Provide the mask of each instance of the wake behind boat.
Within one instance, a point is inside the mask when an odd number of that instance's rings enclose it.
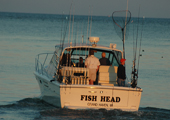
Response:
[[[98,45],[99,37],[92,37],[88,37],[89,43],[79,43],[81,44],[76,43],[74,44],[71,42],[54,46],[56,47],[54,53],[48,53],[38,54],[35,60],[35,70],[34,74],[39,85],[41,92],[41,96],[43,100],[55,106],[63,108],[76,109],[100,109],[102,108],[110,110],[115,109],[119,109],[127,111],[137,111],[139,108],[142,91],[142,89],[137,86],[136,81],[136,77],[135,72],[131,83],[125,80],[125,86],[119,86],[118,84],[117,71],[120,64],[120,60],[124,57],[124,51],[116,49],[116,44],[110,43],[109,47],[100,45]],[[106,58],[110,61],[109,65],[100,65],[96,77],[96,81],[93,85],[89,85],[90,76],[90,72],[89,68],[85,67],[85,65],[81,66],[78,64],[81,58],[84,64],[89,55],[89,51],[94,51],[94,56],[100,59],[103,52],[106,54]],[[52,59],[48,62],[48,58],[51,54]],[[40,59],[44,57],[44,60]]]

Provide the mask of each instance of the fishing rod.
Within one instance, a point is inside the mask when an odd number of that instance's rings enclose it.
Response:
[[[61,57],[63,50],[65,39],[67,31],[68,25],[68,19],[67,21],[68,18],[66,16],[66,21],[67,19],[64,29],[64,33],[62,34],[64,34],[62,38],[61,37],[62,42],[62,46],[60,43],[60,49],[61,49],[60,53],[60,57]],[[61,58],[60,58],[58,66],[57,74],[59,74],[59,68],[61,64]],[[72,0],[69,12],[69,15],[71,15],[71,11],[73,2],[73,0]],[[59,80],[59,75],[58,78]],[[61,34],[61,36],[62,36],[62,35]]]
[[[145,17],[143,15],[142,28],[141,35],[140,44],[139,51],[138,62],[138,66],[137,69],[138,67],[137,75],[139,71],[139,63],[141,55],[141,44],[143,32],[143,28],[144,22]]]
[[[89,12],[88,17],[87,30],[86,42],[86,46],[87,45],[88,36],[89,30],[89,16],[91,11],[90,6],[89,4]],[[89,50],[89,47],[87,50],[87,46],[86,48],[85,51],[90,51]],[[86,52],[85,52],[85,56],[86,56]],[[87,53],[89,56],[89,52]]]
[[[68,47],[69,45],[72,46],[72,40],[73,40],[73,28],[74,28],[74,12],[75,12],[75,5],[74,5],[74,8],[72,9],[72,12],[73,12],[73,17],[71,21],[71,14],[70,14],[70,23],[69,23],[69,36],[68,36]],[[71,65],[71,60],[70,60],[71,58],[70,58],[71,56],[70,57],[67,55],[67,63],[66,63],[66,66],[68,64],[69,67]],[[72,33],[71,33],[71,42],[69,42],[69,37],[70,37],[70,24],[72,24],[72,30],[71,31]],[[69,51],[69,56],[71,51]],[[71,22],[72,22],[72,23]],[[69,62],[69,63],[68,63]]]
[[[63,40],[62,44],[60,56],[61,56],[63,49],[65,39],[68,25],[68,20],[67,20],[65,28],[63,37],[62,42]],[[71,15],[72,3],[73,5],[73,0],[72,0],[71,7],[70,5],[69,15]],[[67,18],[66,17],[66,19],[67,19]]]
[[[134,56],[132,69],[132,73],[130,74],[132,74],[132,78],[131,83],[132,88],[135,88],[137,85],[138,73],[137,75],[136,63],[137,49],[137,44],[138,46],[137,42],[138,44],[137,40],[138,42],[138,36],[139,32],[138,34],[139,28],[139,17],[140,13],[140,9],[139,7],[138,16],[138,20],[137,29],[136,42],[136,46],[134,45],[133,44],[134,48]]]
[[[78,26],[79,28],[78,23],[76,23],[76,27],[75,38],[75,45],[74,43],[75,47],[77,45],[78,33]]]
[[[139,20],[140,8],[139,6],[138,20],[137,31],[136,42],[136,46],[133,47],[135,47],[134,50],[134,57],[132,71],[132,78],[131,85],[134,89],[137,85],[138,78],[139,68],[139,63],[141,55],[141,45],[143,30],[144,21],[144,17],[143,16],[142,26],[141,35],[139,48],[139,52],[137,66],[136,68],[137,53],[137,47],[138,39],[139,25]]]
[[[62,32],[63,26],[63,21],[64,17],[63,19],[64,14],[63,16],[64,12],[63,10],[62,15],[62,22],[61,31],[61,35],[60,44],[60,48],[61,46],[62,39],[63,35],[62,37],[63,33],[62,34],[63,30]]]

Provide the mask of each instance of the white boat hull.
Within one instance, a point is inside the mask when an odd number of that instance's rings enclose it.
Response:
[[[126,111],[137,111],[139,107],[142,91],[143,90],[139,88],[123,87],[114,86],[94,85],[68,85],[61,83],[57,81],[50,82],[50,79],[45,76],[40,74],[37,72],[35,72],[36,80],[38,81],[41,92],[41,96],[43,100],[57,107],[73,109],[104,109],[102,108],[109,110],[116,109],[120,109]]]

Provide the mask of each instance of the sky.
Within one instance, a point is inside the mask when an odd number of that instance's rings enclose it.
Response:
[[[70,8],[72,3],[72,12],[76,15],[88,15],[90,14],[98,16],[107,16],[112,14],[112,12],[122,10],[126,10],[127,8],[127,0],[0,0],[0,12],[10,12],[31,13],[35,13],[56,14],[69,14]],[[137,17],[139,13],[140,18],[141,17],[146,16],[144,17],[157,18],[170,18],[170,0],[128,0],[128,10],[130,10],[132,15],[132,17]]]

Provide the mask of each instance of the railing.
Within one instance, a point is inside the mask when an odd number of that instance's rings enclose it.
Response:
[[[48,69],[47,68],[51,61],[51,59],[55,59],[56,64],[57,66],[58,62],[56,58],[58,58],[56,54],[55,53],[56,57],[55,58],[51,57],[55,54],[53,53],[41,53],[37,55],[35,59],[35,71],[39,73],[40,74],[47,76],[48,78],[52,78],[53,76],[50,75]],[[55,65],[54,67],[56,67]]]
[[[79,84],[84,85],[89,84],[89,70],[88,68],[74,67],[67,67],[63,66],[60,70],[60,73],[62,77],[63,77],[62,82],[68,84],[68,83],[71,84],[77,84],[81,85]]]

